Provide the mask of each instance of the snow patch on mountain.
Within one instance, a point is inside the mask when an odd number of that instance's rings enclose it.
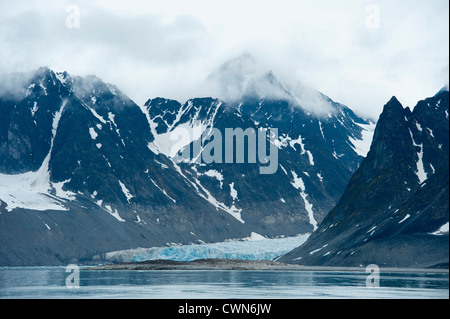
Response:
[[[118,209],[114,209],[109,205],[105,205],[104,207],[100,204],[99,206],[103,208],[105,210],[111,215],[119,221],[121,222],[125,222],[126,221],[122,218],[120,216],[117,210]]]
[[[106,124],[107,124],[107,121],[101,116],[92,108],[91,108],[86,104],[83,102],[81,103],[98,119],[101,123]]]
[[[37,111],[39,107],[38,108],[38,104],[35,100],[34,103],[32,110],[31,108],[31,113],[34,118],[35,114]]]
[[[125,194],[123,195],[125,195],[128,202],[129,204],[130,200],[135,196],[133,195],[132,195],[125,185],[119,180],[120,181],[118,181],[123,193]]]
[[[310,252],[309,255],[312,255],[318,252],[324,248],[325,248],[329,245],[327,244],[326,244],[321,247],[317,249]]]
[[[432,235],[440,236],[446,234],[450,233],[449,232],[449,222],[446,223],[439,228],[439,229],[434,232],[430,233]]]
[[[56,193],[56,195],[57,197],[65,199],[69,201],[72,201],[76,199],[76,194],[72,192],[67,190],[63,190],[63,188],[65,184],[70,182],[72,180],[70,179],[64,181],[56,183],[51,183],[52,186]]]
[[[157,154],[161,153],[168,157],[172,158],[176,157],[178,153],[191,143],[199,139],[207,127],[201,123],[197,123],[192,125],[192,126],[187,123],[180,124],[171,131],[166,133],[158,134],[156,131],[157,124],[150,120],[151,125],[152,129],[152,133],[154,137],[154,141],[149,143],[148,146],[151,151]]]
[[[176,203],[176,200],[172,198],[172,197],[168,195],[166,191],[159,186],[158,185],[154,180],[150,178],[151,182],[168,198],[174,203]]]
[[[273,140],[273,144],[280,149],[282,149],[282,147],[287,147],[288,145],[297,152],[296,144],[300,146],[300,155],[307,155],[310,165],[313,166],[315,165],[314,160],[313,153],[312,155],[311,151],[305,149],[305,146],[303,142],[304,138],[303,137],[299,135],[300,136],[296,139],[292,139],[289,135],[283,134],[284,135],[278,137],[278,139]]]
[[[308,198],[307,200],[308,194],[304,191],[306,191],[305,185],[301,177],[298,176],[295,171],[291,171],[294,181],[290,183],[297,189],[300,189],[300,194],[304,202],[306,211],[307,211],[309,219],[310,224],[313,226],[314,230],[316,230],[318,226],[317,227],[317,222],[314,217],[313,206],[309,201]]]
[[[94,140],[98,137],[98,135],[94,128],[90,127],[89,130],[90,135],[93,141]]]
[[[230,188],[230,195],[232,198],[234,202],[238,197],[238,194],[234,187],[234,182],[233,182],[229,184]]]
[[[55,76],[61,83],[61,84],[65,85],[69,79],[69,75],[65,72],[54,72]]]
[[[427,173],[426,172],[424,168],[423,159],[423,144],[416,144],[412,133],[410,129],[409,131],[412,141],[412,142],[415,147],[419,147],[421,149],[417,152],[417,156],[418,158],[416,164],[417,168],[416,169],[416,174],[419,180],[420,185],[421,184],[426,180],[428,179]]]
[[[23,208],[43,211],[46,210],[68,210],[64,206],[64,200],[73,200],[75,194],[71,192],[65,191],[61,188],[67,181],[53,184],[50,180],[49,168],[49,164],[53,147],[53,143],[61,116],[63,112],[67,101],[64,100],[59,110],[54,115],[52,126],[52,136],[50,145],[50,149],[41,166],[37,171],[32,171],[16,175],[0,174],[0,199],[7,204],[6,210],[11,211],[16,208]],[[52,190],[55,190],[56,196],[52,194]]]
[[[399,224],[403,223],[403,222],[409,218],[410,218],[410,216],[412,215],[408,214],[400,221],[399,220]]]
[[[198,179],[194,178],[195,181],[205,195],[204,195],[200,192],[199,191],[199,195],[205,199],[218,209],[220,209],[228,213],[235,218],[240,222],[243,224],[245,223],[241,216],[242,209],[237,208],[233,203],[230,207],[219,201],[202,185]]]
[[[363,157],[366,157],[370,149],[370,148],[373,138],[376,125],[375,123],[366,124],[354,123],[363,129],[361,133],[362,135],[361,139],[357,139],[350,136],[349,135],[349,139],[353,148],[357,154]]]
[[[221,190],[223,186],[223,182],[224,178],[222,174],[216,170],[212,169],[209,170],[203,173],[197,173],[200,175],[207,175],[205,176],[216,178],[218,180],[220,184],[220,186]]]
[[[422,184],[428,178],[427,174],[424,169],[423,160],[423,144],[420,145],[420,150],[417,154],[418,158],[417,163],[417,171],[416,173],[419,180],[419,183]]]

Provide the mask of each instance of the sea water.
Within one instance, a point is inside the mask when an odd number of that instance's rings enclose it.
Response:
[[[380,272],[379,287],[366,287],[367,274],[363,272],[343,271],[182,271],[175,270],[163,271],[129,271],[125,270],[113,271],[92,271],[82,267],[79,273],[79,288],[67,286],[67,278],[72,274],[67,272],[65,267],[1,267],[0,272],[0,298],[44,298],[48,299],[69,298],[130,298],[167,299],[259,299],[352,298],[362,298],[449,299],[449,279],[448,272],[441,273],[427,272],[418,273]]]

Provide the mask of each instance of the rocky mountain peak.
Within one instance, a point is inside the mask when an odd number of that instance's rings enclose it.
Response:
[[[404,108],[396,98],[392,98],[385,106],[377,125],[370,152],[353,176],[339,202],[328,214],[320,225],[317,231],[312,234],[306,243],[280,259],[280,261],[314,265],[355,266],[376,263],[381,266],[424,267],[448,265],[448,229],[449,213],[448,190],[448,145],[449,123],[444,114],[448,114],[448,91],[419,102],[412,113],[408,108]],[[440,229],[447,229],[446,233]]]
[[[249,72],[240,73],[230,64],[223,73],[233,74],[244,83],[245,92],[259,92],[237,101],[229,102],[213,97],[194,97],[184,103],[156,97],[139,106],[117,88],[95,76],[80,77],[43,68],[28,78],[23,86],[29,91],[16,101],[2,95],[0,103],[4,116],[0,118],[0,225],[16,225],[0,229],[3,242],[0,263],[27,264],[16,251],[25,247],[31,263],[46,259],[56,264],[66,262],[68,258],[88,258],[94,254],[132,247],[148,247],[179,243],[217,242],[232,238],[244,238],[253,233],[268,237],[289,236],[311,232],[339,199],[349,179],[365,155],[372,136],[371,124],[355,115],[350,109],[321,94],[315,94],[335,109],[321,118],[285,98],[288,92],[274,74],[254,66],[247,56],[236,64],[248,64]],[[271,140],[266,136],[271,154],[275,155],[272,174],[260,174],[259,168],[267,163],[246,161],[227,163],[218,161],[210,163],[198,160],[213,131],[224,137],[227,129],[235,130],[235,140],[242,137],[246,148],[252,132],[277,129],[278,135]],[[188,161],[178,162],[172,150],[171,137],[187,137],[175,151],[188,148],[193,150]],[[34,229],[19,237],[9,229],[23,229],[18,225],[27,225]],[[44,244],[53,247],[40,256],[36,247]],[[40,225],[49,233],[44,241],[40,234]],[[268,98],[265,88],[278,93]],[[227,146],[218,139],[219,148]],[[248,157],[250,146],[243,154]],[[69,212],[64,217],[58,211]],[[315,100],[309,99],[312,107]]]

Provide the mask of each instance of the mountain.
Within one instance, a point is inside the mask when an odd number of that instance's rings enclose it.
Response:
[[[369,153],[351,179],[339,202],[327,215],[318,228],[303,245],[281,257],[278,261],[309,265],[356,266],[372,264],[383,266],[408,267],[448,267],[449,249],[448,225],[449,219],[449,90],[441,90],[437,95],[419,102],[412,111],[408,108],[403,108],[399,101],[394,97],[386,104],[377,124],[372,144]]]
[[[326,105],[328,112],[320,115],[309,112],[299,102],[295,94],[278,81],[271,71],[262,72],[251,57],[245,55],[226,63],[211,75],[209,79],[219,79],[219,86],[244,87],[241,92],[234,94],[231,98],[218,92],[222,100],[207,98],[189,100],[183,105],[176,101],[159,98],[148,100],[143,106],[156,140],[151,143],[150,148],[171,158],[187,147],[194,151],[192,140],[203,133],[203,140],[211,140],[211,128],[218,130],[225,139],[227,128],[240,128],[244,131],[250,129],[256,132],[262,129],[277,129],[277,137],[270,144],[277,154],[277,169],[271,174],[260,174],[262,164],[236,163],[232,165],[226,163],[226,148],[221,149],[220,161],[206,164],[197,159],[203,155],[201,148],[187,160],[177,164],[185,177],[195,187],[200,189],[206,199],[219,209],[223,208],[252,231],[270,237],[287,236],[311,232],[335,204],[345,188],[347,182],[367,152],[373,132],[374,124],[360,118],[348,108],[317,92],[317,100]],[[185,143],[170,143],[169,138],[182,132],[191,132]],[[274,92],[281,88],[286,95],[274,94],[261,95],[262,92]],[[226,92],[237,90],[225,88]],[[257,86],[262,86],[265,90],[259,90]]]
[[[162,98],[150,99],[144,106],[138,106],[115,86],[104,82],[95,76],[79,77],[41,67],[14,89],[14,94],[1,94],[0,99],[2,114],[0,121],[0,265],[45,265],[89,261],[110,251],[136,248],[223,241],[228,239],[249,237],[253,232],[269,238],[312,232],[328,210],[335,205],[351,176],[363,158],[370,142],[372,124],[358,117],[348,108],[318,93],[313,93],[328,105],[329,112],[324,115],[312,114],[292,99],[247,95],[236,101],[227,101],[211,98],[194,98],[183,103]],[[196,159],[206,157],[205,148],[196,148],[201,136],[203,142],[211,139],[216,131],[225,133],[230,128],[256,132],[278,128],[278,138],[263,137],[270,162],[261,161],[237,163],[237,149],[232,163],[218,162],[205,163]],[[176,154],[188,148],[193,150],[191,158],[180,161]],[[281,85],[270,71],[263,75],[276,86]],[[183,138],[174,145],[171,140],[174,136]],[[272,164],[270,174],[260,174]],[[225,142],[221,158],[227,158]],[[245,150],[249,145],[248,140],[244,144]]]

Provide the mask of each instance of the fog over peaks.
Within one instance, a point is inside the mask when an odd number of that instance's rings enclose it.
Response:
[[[217,97],[227,102],[237,102],[243,99],[249,98],[268,99],[286,100],[297,106],[301,107],[305,110],[319,115],[327,113],[332,111],[332,107],[320,92],[299,81],[293,84],[284,83],[278,79],[276,75],[269,69],[264,66],[249,53],[245,53],[228,61],[223,64],[209,75],[203,88],[203,94]]]

